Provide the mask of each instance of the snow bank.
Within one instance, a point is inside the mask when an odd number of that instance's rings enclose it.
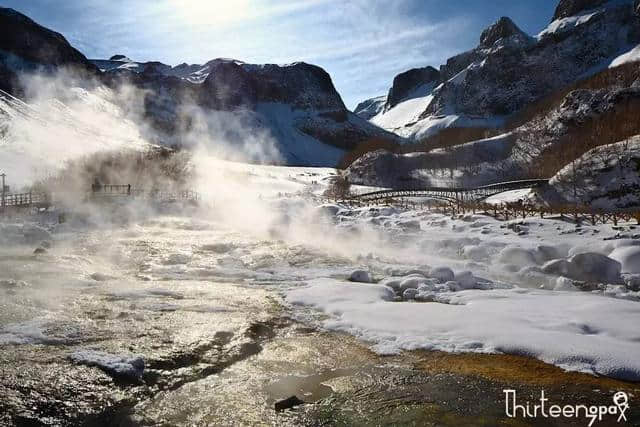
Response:
[[[89,366],[96,366],[108,374],[114,377],[137,380],[142,377],[145,365],[143,359],[138,356],[132,356],[116,355],[93,350],[79,350],[68,356],[73,362]]]
[[[392,290],[386,286],[350,283],[329,279],[316,279],[304,287],[290,290],[285,298],[289,303],[310,306],[333,316],[323,324],[329,329],[347,332],[374,344],[374,350],[381,353],[394,353],[402,350],[427,349],[454,352],[477,352],[518,354],[533,357],[569,370],[600,374],[616,378],[636,381],[640,380],[640,335],[636,326],[640,313],[640,304],[586,293],[568,292],[554,292],[522,289],[466,290],[452,294],[449,304],[433,303],[391,302]]]

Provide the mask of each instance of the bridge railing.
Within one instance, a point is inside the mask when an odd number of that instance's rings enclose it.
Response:
[[[453,200],[462,200],[472,198],[483,198],[500,192],[517,189],[537,187],[548,183],[548,179],[529,179],[527,180],[521,180],[501,182],[477,187],[438,187],[410,188],[390,189],[351,195],[351,200],[377,200],[386,198],[401,197],[430,197],[445,198]]]
[[[131,185],[109,184],[104,185],[100,184],[93,184],[91,194],[92,197],[129,197],[147,199],[159,201],[173,201],[182,200],[197,201],[201,199],[199,192],[189,190],[184,190],[170,191],[158,189],[135,189]]]
[[[46,193],[36,192],[29,192],[27,193],[15,193],[5,194],[3,200],[0,196],[0,207],[13,207],[35,205],[48,202],[50,199],[50,195]]]

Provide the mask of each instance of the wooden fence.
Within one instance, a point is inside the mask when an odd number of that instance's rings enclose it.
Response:
[[[453,215],[469,213],[488,215],[499,220],[523,219],[537,217],[542,219],[552,217],[579,223],[585,223],[593,225],[611,223],[617,226],[619,222],[629,222],[634,221],[640,225],[640,210],[614,211],[597,210],[584,206],[569,205],[561,206],[538,206],[531,204],[516,202],[512,203],[490,204],[483,201],[459,202],[450,202],[439,200],[432,200],[428,202],[419,202],[410,198],[390,198],[367,201],[355,199],[348,199],[340,202],[353,206],[364,206],[372,204],[380,204],[400,206],[405,208],[427,210]]]

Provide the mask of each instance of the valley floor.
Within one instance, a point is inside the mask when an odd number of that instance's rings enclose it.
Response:
[[[68,223],[59,226],[0,224],[0,281],[0,424],[173,425],[377,425],[394,424],[445,425],[548,424],[546,419],[507,419],[503,389],[517,389],[519,400],[535,402],[542,389],[553,404],[611,405],[614,392],[630,392],[629,422],[640,423],[640,407],[635,403],[640,391],[640,346],[636,327],[640,312],[636,286],[639,232],[634,225],[583,227],[551,219],[503,222],[476,215],[452,219],[441,214],[384,207],[360,208],[314,204],[303,198],[263,193],[249,204],[182,216],[152,215],[121,225]],[[281,181],[276,192],[314,194],[328,172],[256,167],[243,182]],[[275,412],[273,404],[294,394],[306,403],[291,411]],[[557,425],[586,425],[584,418],[556,419]],[[43,240],[53,243],[44,253],[32,254]],[[607,259],[619,259],[622,275]],[[599,425],[615,423],[607,417]]]

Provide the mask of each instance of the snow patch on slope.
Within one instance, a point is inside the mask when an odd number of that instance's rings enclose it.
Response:
[[[635,62],[640,61],[640,45],[633,48],[625,53],[617,57],[610,63],[609,68],[617,67],[626,63]]]

